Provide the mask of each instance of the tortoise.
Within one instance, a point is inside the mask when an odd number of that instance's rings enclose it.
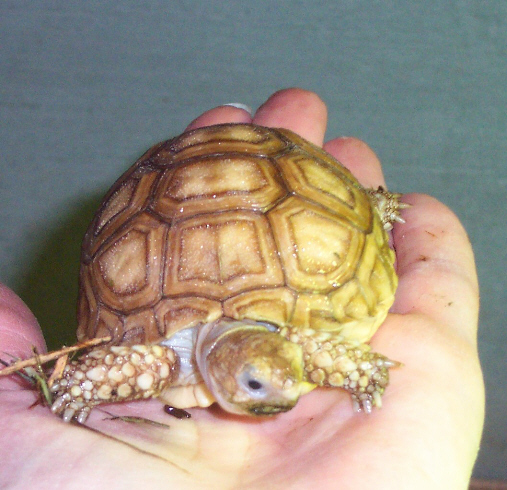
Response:
[[[389,369],[398,364],[370,349],[368,343],[391,307],[398,282],[387,232],[395,221],[401,221],[399,194],[363,188],[350,172],[326,152],[288,130],[245,124],[223,124],[193,130],[152,147],[111,187],[85,235],[82,248],[79,288],[77,336],[79,340],[108,336],[111,342],[87,352],[67,364],[60,379],[53,385],[52,411],[67,421],[85,422],[92,408],[99,404],[159,397],[162,402],[176,408],[207,407],[215,402],[233,414],[270,415],[291,410],[301,396],[317,386],[341,388],[350,392],[356,409],[368,412],[379,405],[389,378]]]

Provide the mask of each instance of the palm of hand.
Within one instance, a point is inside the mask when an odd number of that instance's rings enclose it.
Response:
[[[62,423],[41,406],[27,410],[34,396],[9,380],[0,381],[5,390],[0,392],[0,431],[3,435],[0,453],[3,468],[0,485],[77,488],[88,486],[111,488],[131,488],[143,485],[152,488],[301,488],[362,488],[373,485],[377,488],[466,488],[478,447],[483,419],[483,391],[475,341],[477,322],[478,296],[473,257],[465,234],[455,216],[441,204],[427,196],[413,195],[405,197],[414,206],[403,213],[408,223],[394,228],[393,239],[397,251],[400,286],[392,312],[371,343],[375,350],[404,363],[404,367],[391,372],[391,384],[384,396],[384,408],[369,415],[353,413],[348,395],[339,391],[318,389],[302,398],[295,410],[273,418],[258,420],[231,417],[216,409],[194,411],[192,419],[176,420],[164,414],[158,401],[141,402],[104,409],[116,414],[138,416],[168,424],[170,428],[108,420],[102,410],[95,410],[87,423],[88,429]],[[252,122],[265,125],[287,127],[318,144],[322,143],[326,120],[325,107],[315,95],[295,89],[276,93],[257,113]],[[8,291],[0,294],[0,319],[5,327],[3,352],[41,344],[34,321]],[[383,183],[380,166],[372,151],[357,140],[342,137],[323,146],[354,172],[364,185],[374,187]],[[221,107],[202,115],[190,127],[226,122],[251,122],[251,118],[241,109]]]

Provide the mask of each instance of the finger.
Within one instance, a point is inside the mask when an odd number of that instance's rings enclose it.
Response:
[[[446,206],[429,196],[417,194],[405,195],[403,201],[413,206],[403,211],[403,216],[407,223],[394,226],[393,234],[398,263],[399,285],[393,311],[397,313],[423,313],[466,334],[475,341],[477,326],[479,300],[478,283],[473,253],[467,234],[458,219]]]
[[[385,186],[385,182],[380,162],[373,150],[365,143],[358,139],[350,137],[341,137],[329,141],[324,144],[324,150],[331,154],[341,163],[351,171],[364,187],[373,188],[378,188],[378,186]]]
[[[29,358],[32,354],[32,348],[36,347],[39,352],[44,352],[46,348],[42,334],[36,319],[23,302],[10,289],[3,285],[0,285],[0,359],[6,362],[11,362],[13,358]],[[0,382],[3,384],[9,382],[0,376]]]
[[[253,121],[256,124],[269,127],[279,127],[291,130],[318,146],[322,146],[326,129],[327,119],[327,109],[324,103],[315,93],[301,89],[295,88],[291,88],[276,92],[258,109],[254,116]]]
[[[252,123],[252,116],[246,109],[232,105],[224,105],[208,110],[199,116],[187,126],[186,131],[212,125],[226,123]]]

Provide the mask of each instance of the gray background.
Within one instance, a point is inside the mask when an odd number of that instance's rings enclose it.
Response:
[[[369,142],[384,163],[387,180],[392,189],[430,193],[451,207],[465,223],[476,252],[482,292],[480,347],[488,394],[487,423],[475,476],[507,478],[506,367],[507,333],[505,315],[507,140],[507,4],[506,0],[345,1],[172,1],[2,1],[0,7],[0,90],[0,278],[19,293],[34,310],[54,347],[73,340],[76,276],[80,239],[99,199],[116,177],[153,143],[181,132],[189,121],[214,105],[238,101],[256,107],[275,90],[295,85],[316,91],[328,104],[330,114],[328,136],[355,135]]]

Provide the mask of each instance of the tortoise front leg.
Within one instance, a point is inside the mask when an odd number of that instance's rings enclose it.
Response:
[[[370,413],[374,406],[381,407],[381,397],[389,382],[389,368],[401,366],[401,364],[371,350],[367,344],[344,342],[343,339],[337,338],[326,332],[314,332],[310,336],[304,337],[295,333],[289,337],[293,341],[297,340],[303,347],[303,357],[309,381],[321,386],[346,389],[352,397],[356,410]]]
[[[177,378],[179,367],[179,359],[172,348],[158,345],[149,346],[139,345],[131,347],[115,346],[95,349],[68,363],[65,368],[62,375],[51,388],[54,395],[51,410],[62,417],[66,423],[74,419],[80,423],[84,423],[93,407],[102,403],[110,403],[158,397],[162,390],[171,385]]]

